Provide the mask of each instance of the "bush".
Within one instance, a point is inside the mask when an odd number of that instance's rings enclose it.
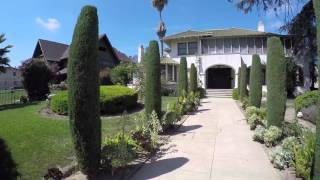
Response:
[[[319,103],[320,101],[320,92],[319,90],[315,90],[315,91],[306,92],[306,93],[297,97],[296,96],[295,103],[295,108],[297,112],[301,110],[302,108],[306,108],[312,105],[315,105]]]
[[[146,59],[147,66],[146,67],[146,82],[145,89],[146,87],[145,104],[145,110],[147,118],[154,110],[156,112],[158,117],[161,117],[161,87],[160,66],[161,68],[160,62],[160,58],[158,42],[156,41],[151,41],[149,45],[149,48],[147,52]]]
[[[264,120],[266,113],[264,109],[260,109],[253,106],[248,106],[246,110],[246,117],[247,121],[250,126],[250,129],[253,130],[255,129],[257,125],[261,125],[265,126],[265,122]]]
[[[245,63],[244,64],[243,60],[241,60],[241,71],[240,88],[239,86],[240,90],[240,98],[241,102],[245,102],[244,101],[247,96],[247,67]]]
[[[252,60],[252,64],[250,74],[250,81],[249,86],[250,84],[249,100],[249,104],[250,106],[254,106],[259,108],[261,104],[262,92],[262,72],[261,61],[259,55],[253,55]]]
[[[137,65],[136,67],[135,63],[125,63],[121,62],[120,64],[115,67],[111,70],[111,79],[114,84],[117,84],[125,86],[131,81],[133,80],[133,75],[136,71],[137,69]]]
[[[272,37],[268,39],[268,51],[267,56],[268,54],[267,67],[267,93],[268,91],[267,98],[267,116],[268,126],[274,126],[281,127],[284,120],[285,111],[286,103],[286,64],[283,47],[281,42],[278,37]]]
[[[26,66],[22,71],[23,80],[23,84],[24,88],[27,92],[29,100],[32,101],[45,100],[50,92],[49,87],[49,83],[53,76],[52,72],[50,70],[47,66],[43,61],[35,60],[34,60],[27,64]]]
[[[232,94],[232,98],[235,100],[239,100],[239,97],[238,88],[234,88],[236,89],[233,89]]]
[[[206,95],[206,90],[204,88],[200,87],[198,87],[198,92],[200,96],[200,98],[204,98]]]
[[[264,137],[266,130],[267,129],[263,126],[259,125],[258,124],[254,132],[253,139],[255,141],[262,143],[264,142]]]
[[[283,127],[283,134],[284,136],[288,136],[289,138],[289,136],[300,137],[302,136],[302,125],[301,125],[297,122],[292,123],[288,122],[284,122]]]
[[[182,96],[188,92],[188,76],[187,71],[188,73],[187,66],[187,62],[185,57],[182,57],[180,61],[179,69],[178,80],[178,95],[181,96]]]
[[[9,151],[7,146],[4,140],[0,138],[0,176],[1,178],[10,180],[19,179],[17,178],[21,175],[20,174],[17,169],[17,166],[15,162],[12,157],[11,152]]]
[[[279,128],[275,126],[270,126],[266,131],[264,135],[264,142],[267,147],[269,147],[274,146],[277,142],[282,136],[282,130]]]
[[[196,93],[197,91],[198,86],[198,82],[197,71],[195,66],[193,62],[191,65],[190,74],[190,82],[189,84],[190,88],[189,86],[190,91]]]
[[[296,171],[296,175],[299,177],[301,177],[307,180],[311,179],[311,175],[312,167],[314,156],[315,143],[316,141],[315,134],[311,132],[307,131],[309,132],[305,132],[303,139],[303,142],[301,146],[296,146],[294,150],[294,166]]]
[[[270,154],[271,158],[271,163],[273,163],[274,167],[281,170],[289,167],[291,163],[293,158],[293,154],[289,151],[284,149],[283,148],[282,146],[278,146],[273,150],[272,150]]]
[[[101,86],[100,89],[100,110],[102,114],[108,114],[121,113],[126,110],[129,110],[135,107],[136,107],[137,103],[138,96],[136,92],[132,89],[122,86],[116,85],[112,85],[114,86]],[[53,96],[50,102],[50,106],[53,112],[55,112],[59,114],[66,115],[68,114],[68,95],[67,91],[60,91],[62,92],[58,92],[55,96]]]
[[[246,97],[245,96],[242,102],[241,106],[245,111],[249,105],[249,99]]]
[[[102,69],[99,74],[100,84],[101,85],[113,85],[113,83],[111,79],[111,69],[107,67],[107,68]]]
[[[101,155],[101,125],[99,99],[99,72],[98,49],[98,22],[97,9],[92,6],[85,6],[82,9],[77,21],[70,47],[68,65],[68,72],[67,76],[68,80],[68,112],[70,120],[70,126],[77,159],[81,172],[87,175],[90,179],[98,173],[100,165]]]

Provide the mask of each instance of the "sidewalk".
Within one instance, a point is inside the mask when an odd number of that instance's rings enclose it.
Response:
[[[143,166],[135,175],[132,179],[135,180],[153,179],[174,180],[262,180],[276,180],[281,178],[274,169],[269,161],[266,153],[261,145],[252,141],[252,133],[245,121],[242,113],[233,100],[228,98],[211,98],[203,99],[202,105],[197,113],[189,117],[184,124],[175,135],[171,136],[168,143],[162,147],[160,153]]]

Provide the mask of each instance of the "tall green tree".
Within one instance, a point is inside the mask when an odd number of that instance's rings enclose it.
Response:
[[[181,96],[188,92],[188,79],[187,64],[186,57],[182,57],[180,60],[179,70],[178,79],[178,92],[179,96]]]
[[[153,110],[156,112],[159,118],[161,117],[161,77],[160,66],[161,68],[160,61],[159,46],[157,41],[150,41],[149,46],[147,53],[145,57],[146,63],[146,82],[145,86],[146,90],[145,99],[145,104],[146,114],[148,118],[151,114]]]
[[[91,5],[83,7],[79,16],[75,27],[69,54],[68,67],[68,100],[70,125],[78,163],[81,171],[89,177],[95,176],[98,172],[100,165],[101,133],[100,107],[99,102],[99,73],[98,50],[98,22],[97,9]]]
[[[11,51],[9,49],[13,47],[14,46],[8,45],[3,48],[0,48],[0,73],[5,73],[5,68],[8,67],[9,67],[9,58],[5,55]],[[0,44],[4,42],[6,39],[4,34],[0,34]]]
[[[267,118],[268,126],[276,126],[281,127],[284,120],[285,111],[286,103],[286,62],[283,47],[281,41],[278,37],[272,37],[268,38],[267,47],[268,47],[267,58],[267,91],[268,92],[267,97]]]
[[[157,34],[161,43],[161,56],[163,56],[163,39],[165,36],[167,29],[162,17],[162,12],[164,8],[168,3],[168,0],[152,0],[152,4],[154,8],[156,8],[159,13],[160,21],[159,28],[158,26]]]
[[[239,67],[238,70],[238,76],[237,89],[239,96],[240,94],[240,89],[241,75],[241,67]]]
[[[190,73],[190,79],[189,88],[191,92],[196,92],[198,88],[198,83],[197,70],[194,64],[194,63],[191,64]]]
[[[240,99],[242,103],[247,96],[247,81],[248,83],[247,78],[247,66],[243,61],[241,58],[241,68],[240,85],[239,90],[240,88]]]
[[[260,108],[262,95],[262,72],[261,61],[259,55],[253,55],[252,58],[252,64],[250,74],[250,80],[249,87],[250,85],[249,98],[249,104],[250,106],[254,106],[258,108]]]

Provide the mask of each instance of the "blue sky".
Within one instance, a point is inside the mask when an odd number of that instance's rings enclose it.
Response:
[[[69,44],[71,40],[73,29],[82,6],[88,4],[95,5],[98,9],[100,25],[99,28],[100,34],[106,33],[114,47],[129,55],[136,55],[139,44],[147,45],[150,40],[157,39],[155,32],[159,21],[158,14],[151,4],[151,0],[11,0],[2,2],[2,7],[0,12],[1,22],[0,33],[5,33],[7,40],[3,45],[10,44],[14,46],[8,55],[11,61],[11,66],[18,66],[22,60],[31,57],[37,41],[40,38]],[[169,4],[162,13],[167,26],[167,35],[192,29],[197,30],[216,29],[234,27],[238,27],[252,29],[256,29],[258,21],[263,20],[266,27],[266,31],[272,32],[276,32],[281,23],[281,19],[275,17],[273,13],[266,13],[266,14],[254,12],[246,15],[226,0],[169,0]]]

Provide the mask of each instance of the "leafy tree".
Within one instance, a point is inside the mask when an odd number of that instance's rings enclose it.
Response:
[[[24,88],[27,92],[29,100],[32,101],[45,100],[50,92],[49,86],[49,82],[52,80],[53,76],[52,72],[50,70],[46,64],[42,61],[38,60],[34,60],[24,65],[26,66],[22,69],[23,83]]]
[[[278,37],[272,37],[268,38],[267,47],[268,45],[267,62],[267,93],[268,91],[267,98],[267,118],[268,126],[274,126],[281,127],[284,120],[285,111],[286,103],[286,64],[284,52],[282,44]]]
[[[191,64],[190,75],[190,81],[189,86],[190,86],[189,88],[191,92],[196,92],[198,88],[198,83],[197,70],[194,64],[194,63]]]
[[[1,179],[12,180],[19,179],[17,178],[21,175],[20,174],[17,169],[17,166],[13,159],[9,150],[4,140],[0,138],[0,175]]]
[[[147,117],[149,117],[154,110],[159,118],[160,116],[161,118],[161,87],[160,66],[160,58],[158,42],[156,41],[150,41],[148,51],[145,57],[146,59],[146,82],[145,86],[146,90],[145,99],[145,108]]]
[[[100,109],[99,100],[99,73],[98,50],[98,24],[97,9],[91,5],[83,7],[79,16],[75,27],[69,54],[68,67],[68,84],[69,88],[68,93],[68,106],[71,130],[77,158],[80,170],[89,177],[92,177],[96,175],[100,167],[101,131]]]
[[[249,86],[250,84],[249,99],[249,104],[250,106],[254,106],[258,108],[260,108],[262,95],[262,72],[261,61],[259,55],[253,55],[252,60],[252,64],[250,74],[250,81]]]
[[[181,96],[188,92],[188,79],[187,64],[186,57],[182,57],[180,60],[179,72],[178,79],[178,92],[179,96]]]
[[[137,71],[137,67],[134,63],[130,62],[131,63],[125,63],[121,62],[120,64],[111,70],[111,76],[112,82],[116,84],[120,84],[126,86],[133,78],[133,74]]]
[[[8,67],[9,67],[9,58],[7,57],[6,56],[7,53],[11,51],[8,50],[13,47],[10,45],[8,45],[3,48],[0,48],[0,73],[4,73],[5,72],[5,68]],[[5,40],[5,36],[4,34],[0,34],[0,44],[4,42],[6,39]]]
[[[244,64],[243,60],[241,60],[241,71],[240,88],[239,86],[240,92],[240,99],[242,103],[247,96],[247,67],[245,63]]]
[[[162,12],[165,6],[167,5],[168,1],[169,0],[152,0],[152,4],[154,8],[156,8],[159,13],[160,18],[160,22],[157,32],[157,34],[160,40],[161,44],[161,56],[163,56],[163,36],[164,38],[167,30],[164,22],[162,18]]]

